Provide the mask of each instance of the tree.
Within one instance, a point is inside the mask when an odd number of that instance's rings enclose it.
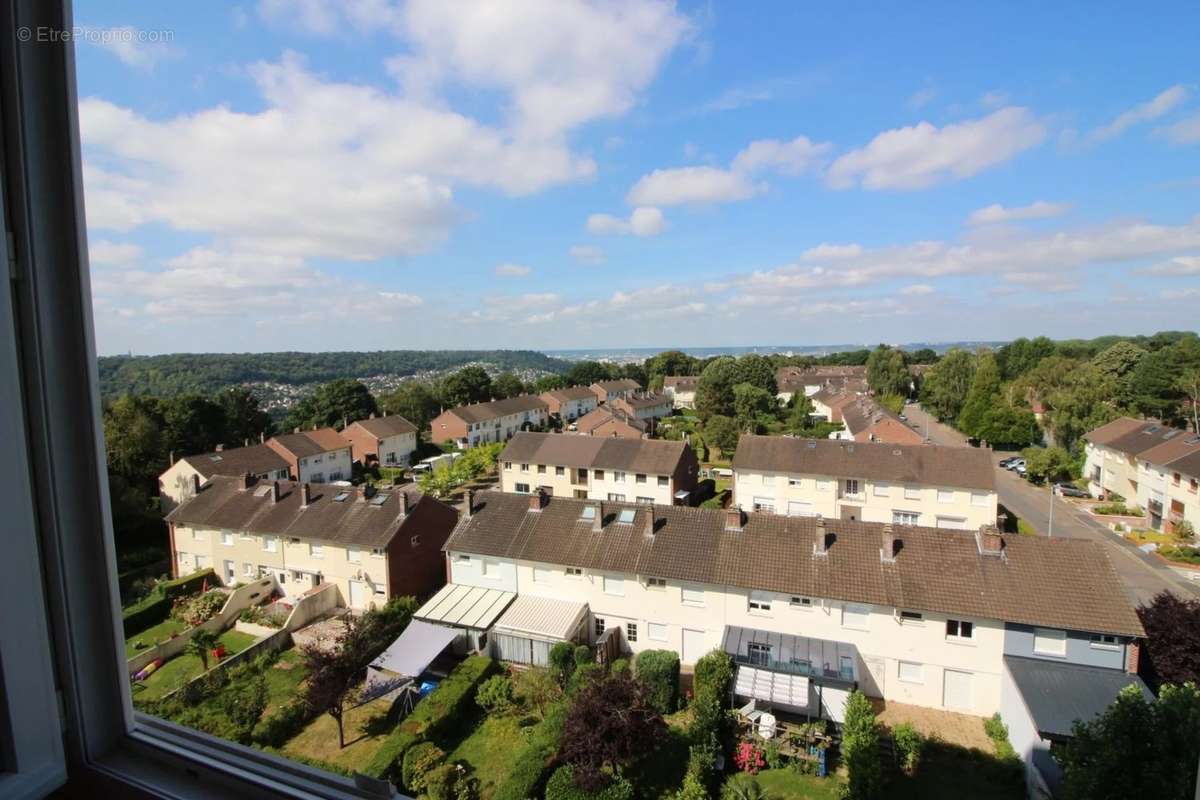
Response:
[[[492,394],[495,399],[504,399],[519,396],[526,392],[526,386],[517,376],[510,372],[505,372],[495,377],[492,381]]]
[[[1171,345],[1152,352],[1140,360],[1132,375],[1132,388],[1135,404],[1141,413],[1161,419],[1169,424],[1179,424],[1187,417],[1184,410],[1185,396],[1178,383],[1180,377],[1200,368],[1200,339],[1192,336],[1183,338]]]
[[[921,389],[921,401],[926,409],[942,421],[951,421],[957,419],[972,381],[975,369],[975,356],[967,351],[955,348],[947,352],[945,356],[925,374]]]
[[[165,456],[162,432],[162,421],[153,402],[147,398],[128,395],[118,398],[107,405],[103,412],[103,425],[109,470],[125,478],[129,483],[141,486],[156,478],[158,473],[165,467]]]
[[[1068,452],[1060,446],[1046,448],[1038,447],[1028,447],[1021,452],[1026,461],[1027,476],[1036,483],[1047,481],[1051,482],[1070,477],[1074,468],[1074,464]]]
[[[1111,383],[1115,388],[1114,400],[1122,409],[1133,404],[1132,377],[1139,363],[1148,354],[1145,349],[1129,341],[1119,341],[1098,353],[1091,362]]]
[[[1200,432],[1200,365],[1185,370],[1178,378],[1176,382],[1176,387],[1183,396],[1186,403],[1190,408],[1192,428],[1193,432]]]
[[[1157,698],[1148,700],[1138,686],[1126,686],[1107,710],[1091,721],[1075,721],[1072,738],[1056,754],[1063,768],[1063,781],[1056,795],[1068,800],[1122,800],[1133,797],[1154,798],[1158,800],[1190,800],[1195,794],[1197,762],[1200,757],[1200,689],[1191,682],[1182,685],[1164,684]]]
[[[594,383],[612,378],[612,372],[610,366],[594,361],[579,361],[573,365],[566,375],[566,381],[569,386],[589,386]]]
[[[979,438],[984,431],[985,416],[989,410],[999,399],[1000,387],[1000,376],[995,356],[989,351],[982,351],[977,358],[975,372],[957,421],[957,427],[969,436]]]
[[[439,401],[430,385],[421,381],[411,380],[400,384],[395,391],[379,399],[380,408],[390,414],[397,414],[411,422],[420,430],[428,430],[429,423],[439,412]]]
[[[568,384],[565,377],[561,375],[551,374],[539,377],[534,384],[533,391],[539,394],[549,391],[567,388]]]
[[[711,448],[715,447],[720,450],[723,458],[731,458],[735,452],[740,435],[740,431],[736,421],[729,417],[722,415],[717,415],[710,418],[704,423],[703,434],[705,443]]]
[[[994,445],[1009,447],[1026,447],[1042,441],[1042,431],[1033,413],[1027,409],[1017,408],[997,397],[996,403],[985,412],[980,428],[976,435],[980,438]]]
[[[339,379],[320,386],[310,395],[302,399],[289,413],[281,427],[287,432],[296,428],[307,429],[315,427],[342,426],[346,423],[365,418],[378,411],[377,403],[366,386],[355,379]]]
[[[512,691],[514,696],[535,713],[537,717],[544,718],[548,710],[563,697],[563,687],[551,670],[543,667],[533,667],[514,672],[512,678]]]
[[[731,357],[721,357],[711,362],[701,373],[697,386],[695,406],[698,415],[703,421],[714,415],[732,416],[735,412],[733,386],[746,381],[739,380],[740,372],[737,365],[737,360]]]
[[[997,359],[1002,377],[1006,380],[1011,380],[1031,370],[1044,358],[1053,354],[1056,348],[1054,342],[1045,336],[1039,336],[1032,340],[1022,337],[1000,348],[997,354]]]
[[[1137,612],[1146,632],[1146,645],[1142,672],[1152,687],[1157,688],[1166,683],[1181,684],[1187,682],[1200,683],[1200,599],[1185,600],[1165,590],[1155,596],[1148,605],[1139,606]]]
[[[784,419],[785,431],[796,434],[801,433],[809,428],[812,414],[816,411],[811,398],[797,391],[792,396],[788,402]]]
[[[776,416],[779,406],[777,399],[774,395],[760,388],[749,383],[740,383],[733,387],[735,417],[740,430],[751,430],[758,431],[766,422]]]
[[[867,382],[871,389],[880,395],[891,394],[908,396],[912,381],[902,352],[881,344],[868,357],[866,365]]]
[[[930,348],[921,348],[916,350],[905,352],[905,359],[907,364],[935,364],[938,360],[937,352]]]
[[[1084,363],[1077,366],[1061,377],[1056,388],[1043,395],[1046,410],[1045,421],[1057,444],[1074,451],[1086,433],[1116,418],[1119,412],[1112,400],[1115,393],[1115,382],[1092,364]]]
[[[216,404],[222,409],[224,416],[225,444],[235,444],[243,443],[247,440],[256,441],[260,434],[269,434],[273,426],[269,415],[261,409],[258,398],[249,390],[241,387],[234,387],[218,393],[215,398]]]
[[[218,444],[240,445],[244,442],[241,438],[226,442],[227,426],[225,408],[216,402],[198,395],[182,395],[159,401],[160,413],[162,417],[164,444],[170,450],[182,455],[198,454],[214,450]]]
[[[697,359],[679,350],[667,350],[645,360],[644,366],[647,376],[651,378],[655,376],[681,376],[698,374],[699,363]]]
[[[596,791],[604,788],[609,782],[605,769],[616,772],[635,759],[657,747],[666,731],[666,726],[661,716],[653,707],[644,688],[628,676],[616,676],[597,681],[583,687],[574,698],[566,718],[560,743],[559,757],[573,768],[576,785],[586,791]]]
[[[218,635],[212,630],[201,628],[193,633],[187,644],[186,649],[189,654],[198,656],[201,661],[203,670],[208,671],[208,656],[210,651],[216,647],[219,641]]]
[[[879,752],[880,731],[870,702],[861,691],[855,690],[850,695],[846,705],[842,736],[841,755],[849,775],[849,796],[854,800],[872,800],[880,796],[882,781]]]
[[[768,357],[751,353],[735,360],[736,368],[736,383],[749,383],[774,396],[778,393],[775,365]]]
[[[481,366],[468,366],[442,379],[438,392],[442,403],[446,408],[450,408],[488,401],[492,398],[492,385],[490,376]]]

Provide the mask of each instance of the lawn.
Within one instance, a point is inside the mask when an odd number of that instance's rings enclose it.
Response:
[[[765,793],[768,800],[781,800],[794,798],[806,800],[834,800],[838,795],[838,786],[842,781],[835,776],[820,778],[810,775],[803,775],[789,768],[763,770],[758,774],[756,780]]]
[[[527,740],[523,732],[519,715],[509,715],[478,717],[463,725],[461,729],[470,731],[469,735],[455,745],[451,742],[438,742],[439,746],[447,749],[447,763],[463,762],[469,765],[480,784],[480,796],[485,800],[491,797],[496,787],[506,777],[516,755],[525,745]]]
[[[141,700],[155,700],[172,691],[203,672],[203,664],[198,656],[183,653],[169,660],[134,689],[135,698]],[[256,640],[255,636],[230,629],[219,637],[220,643],[224,645],[228,655],[233,655],[245,649]],[[210,666],[216,662],[210,657]]]
[[[1129,540],[1140,546],[1147,543],[1153,543],[1161,545],[1174,545],[1179,544],[1179,540],[1171,534],[1163,533],[1152,530],[1141,529],[1125,533],[1124,537]]]
[[[268,696],[268,704],[263,716],[300,694],[299,686],[306,674],[302,664],[301,652],[294,648],[281,652],[276,663],[266,669],[263,674],[266,681]]]
[[[180,633],[187,628],[186,623],[171,619],[167,619],[126,639],[125,646],[126,659],[131,658],[144,650],[170,638],[172,634]],[[143,642],[144,647],[136,647],[135,642]]]
[[[629,776],[641,798],[669,798],[679,789],[686,771],[689,754],[689,746],[686,736],[686,729],[691,717],[691,712],[683,711],[665,717],[668,726],[666,736],[656,749],[630,770]]]
[[[930,739],[926,744],[919,767],[913,776],[897,775],[886,789],[886,797],[898,800],[956,800],[967,797],[977,800],[1021,800],[1025,796],[1023,779],[1019,762],[1003,762],[993,754],[977,749],[970,749]]]
[[[337,726],[335,720],[327,714],[319,714],[298,734],[286,742],[282,749],[282,753],[301,756],[353,770],[363,770],[389,735],[397,721],[393,715],[389,716],[392,701],[387,698],[379,698],[363,705],[345,712],[343,720],[346,743],[345,748],[339,748]]]

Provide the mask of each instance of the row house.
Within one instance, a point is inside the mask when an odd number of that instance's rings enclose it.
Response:
[[[597,395],[591,388],[583,386],[577,386],[543,392],[539,396],[547,405],[550,414],[563,421],[574,421],[594,410],[598,405]]]
[[[443,592],[495,610],[494,619],[516,598],[540,605],[547,615],[562,615],[555,629],[568,632],[582,610],[588,643],[617,636],[624,650],[669,649],[690,665],[715,648],[725,649],[737,665],[734,695],[739,705],[765,687],[778,710],[841,720],[848,692],[858,688],[871,697],[986,717],[1000,711],[1012,727],[1023,723],[1025,682],[1010,675],[1027,664],[1055,666],[1064,676],[1055,699],[1079,710],[1095,708],[1091,679],[1098,671],[1118,685],[1135,684],[1141,624],[1104,550],[1094,542],[1000,535],[993,526],[976,531],[944,531],[926,527],[744,513],[735,507],[726,510],[582,500],[536,493],[526,496],[488,492],[472,497],[445,549],[450,583]]]
[[[1139,456],[1180,434],[1179,430],[1154,421],[1122,417],[1085,434],[1085,474],[1092,494],[1103,499],[1116,495],[1133,505],[1139,502]]]
[[[642,393],[631,393],[625,397],[616,399],[607,405],[610,409],[623,412],[629,417],[645,423],[649,426],[649,430],[653,433],[658,419],[671,415],[673,411],[673,401],[666,394]]]
[[[383,416],[377,416],[373,413],[366,419],[353,422],[342,431],[342,436],[351,443],[352,459],[364,465],[376,463],[382,466],[410,466],[412,454],[417,448],[418,431],[415,425],[400,415],[389,415],[385,412]]]
[[[523,395],[516,397],[457,407],[443,412],[431,422],[431,441],[436,444],[451,442],[463,449],[478,445],[506,441],[519,431],[546,426],[549,420],[549,407],[545,400],[533,395]]]
[[[1138,455],[1138,488],[1137,505],[1145,511],[1149,527],[1172,534],[1184,523],[1189,524],[1193,532],[1200,530],[1200,435],[1172,428],[1171,438]]]
[[[794,394],[802,394],[810,397],[823,388],[854,394],[864,393],[868,391],[865,366],[818,366],[810,367],[782,366],[776,372],[777,396],[782,402],[789,402]]]
[[[856,400],[857,395],[822,387],[810,397],[813,407],[812,417],[832,423],[843,423],[842,408]]]
[[[635,379],[624,378],[593,383],[590,387],[600,404],[609,403],[619,398],[623,398],[631,394],[641,391],[643,387]]]
[[[621,501],[669,504],[690,502],[698,481],[699,463],[687,442],[539,433],[520,433],[513,438],[499,457],[501,488],[504,492],[526,494],[540,490],[548,495]]]
[[[649,436],[650,423],[632,416],[615,405],[600,406],[576,421],[575,432],[581,435],[600,437],[612,437],[630,439],[640,439]]]
[[[293,599],[322,584],[336,584],[345,607],[364,609],[400,596],[425,596],[443,585],[445,574],[442,548],[457,522],[457,511],[411,486],[375,491],[371,486],[347,487],[216,475],[167,516],[174,575],[211,567],[225,586],[260,577],[273,577],[279,595]]]
[[[691,409],[695,407],[696,392],[698,387],[699,376],[665,376],[663,382],[663,391],[672,401],[674,409]]]
[[[998,503],[994,470],[988,452],[977,448],[869,443],[836,440],[742,435],[733,460],[733,502],[749,510],[789,516],[808,516],[946,529],[973,529],[997,523]]]
[[[248,474],[255,478],[266,480],[286,480],[290,478],[290,464],[278,452],[263,443],[237,448],[226,448],[219,446],[213,452],[174,459],[158,479],[160,507],[164,515],[172,511],[181,503],[193,496],[195,486],[200,485],[216,476],[238,477]]]
[[[316,483],[348,481],[352,475],[351,444],[333,427],[319,428],[306,431],[297,428],[293,433],[279,435],[267,440],[266,445],[272,449],[288,463],[290,478],[301,483]]]
[[[841,407],[843,430],[835,434],[830,438],[841,438],[861,442],[878,442],[898,444],[921,444],[925,441],[922,435],[910,427],[893,412],[881,406],[868,396],[862,395]]]

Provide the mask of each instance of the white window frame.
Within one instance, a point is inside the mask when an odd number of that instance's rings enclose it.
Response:
[[[808,611],[812,610],[816,606],[813,598],[805,596],[792,596],[789,600],[789,606],[790,608]]]
[[[770,615],[772,611],[772,606],[774,601],[774,597],[773,593],[760,591],[751,591],[747,596],[747,609],[748,613],[758,615]]]
[[[481,577],[491,580],[500,580],[500,562],[486,557],[481,559],[480,572]]]
[[[897,663],[897,679],[902,682],[913,684],[925,684],[924,669],[924,665],[920,663],[900,660]]]
[[[788,477],[788,486],[796,488],[803,488],[804,479],[801,477]]]
[[[361,564],[362,557],[360,548],[355,547],[346,547],[346,560],[351,563]]]
[[[666,589],[667,584],[666,579],[657,577],[646,577],[646,588],[660,591]]]
[[[937,491],[937,495],[936,499],[938,504],[954,504],[956,492],[950,489],[943,489],[939,488]]]
[[[278,552],[278,537],[270,535],[264,535],[262,538],[262,551],[274,553]]]
[[[948,618],[946,621],[945,638],[949,642],[961,644],[968,643],[973,643],[975,640],[974,634],[976,626],[973,621],[960,619]],[[964,634],[964,625],[970,626],[970,634]],[[957,627],[957,633],[951,633],[951,626]]]
[[[1059,629],[1041,628],[1034,628],[1032,643],[1033,652],[1038,655],[1066,658],[1067,653],[1067,631]]]
[[[990,494],[985,492],[971,492],[971,505],[978,507],[986,507],[990,505]]]
[[[859,479],[854,479],[848,478],[844,480],[844,494],[851,496],[859,496],[861,493],[861,484]]]
[[[893,509],[892,514],[892,525],[901,525],[914,526],[919,525],[920,519],[920,513],[915,511]],[[911,518],[912,521],[906,521]]]
[[[705,598],[705,591],[702,586],[692,585],[683,585],[681,588],[681,604],[693,607],[703,607],[706,605]]]
[[[847,603],[842,603],[842,615],[841,624],[843,628],[853,630],[868,631],[871,612],[871,606],[863,604]],[[861,616],[863,620],[862,624],[849,624],[857,618]]]
[[[875,482],[872,486],[872,492],[873,496],[882,497],[886,497],[890,496],[890,484],[883,482]]]
[[[234,538],[232,532],[228,530],[222,530],[220,536],[222,546],[233,546],[234,542]]]
[[[663,642],[669,641],[669,625],[663,623],[647,622],[646,627],[646,636],[648,640]]]
[[[550,582],[553,572],[554,571],[547,567],[533,566],[531,569],[531,580],[535,583],[546,583]]]
[[[311,558],[318,559],[323,559],[323,544],[315,542],[309,542],[309,554]]]
[[[581,579],[583,576],[583,569],[576,567],[564,567],[564,573],[566,577],[574,579]]]
[[[1105,634],[1091,634],[1089,642],[1089,646],[1093,649],[1108,651],[1119,651],[1121,646],[1119,639],[1115,635]]]
[[[921,500],[921,487],[906,485],[904,488],[904,498],[912,500]]]
[[[602,590],[604,594],[615,596],[624,596],[624,579],[616,576],[602,575]]]

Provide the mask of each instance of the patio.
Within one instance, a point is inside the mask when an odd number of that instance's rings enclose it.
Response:
[[[293,632],[292,637],[294,647],[298,649],[313,645],[325,650],[331,650],[335,647],[339,637],[344,633],[345,627],[342,619],[349,611],[344,608],[336,608],[330,615]]]

